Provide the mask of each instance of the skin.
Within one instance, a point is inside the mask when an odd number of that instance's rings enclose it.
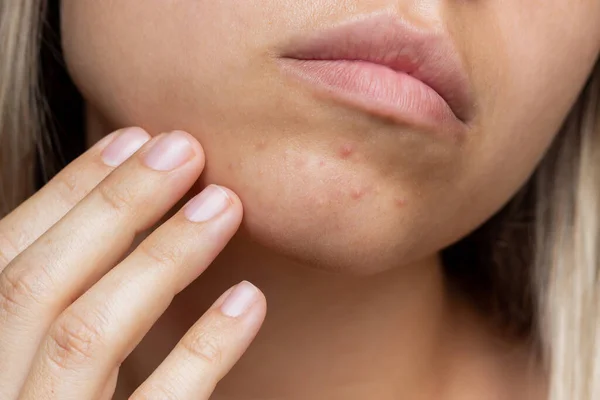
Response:
[[[459,296],[446,290],[438,252],[482,224],[524,184],[547,149],[589,75],[600,50],[600,3],[590,0],[433,2],[336,0],[303,1],[279,0],[247,1],[63,0],[63,42],[68,69],[88,104],[89,143],[122,126],[141,126],[151,136],[181,128],[189,133],[195,156],[171,172],[157,172],[143,168],[144,147],[97,187],[113,168],[101,163],[104,139],[36,196],[0,223],[5,268],[0,275],[0,300],[23,311],[0,314],[0,359],[11,359],[11,370],[0,370],[0,385],[9,399],[21,390],[22,398],[109,398],[114,390],[117,367],[125,360],[115,398],[124,398],[137,389],[138,398],[206,398],[255,336],[267,308],[258,289],[247,314],[228,318],[213,301],[227,288],[245,278],[257,285],[269,301],[269,314],[255,342],[215,390],[212,399],[365,399],[485,399],[544,398],[543,371],[531,362],[527,346],[496,331]],[[276,64],[279,48],[293,37],[363,15],[381,12],[396,14],[426,29],[447,31],[458,48],[474,92],[474,111],[467,134],[459,143],[315,97],[311,91],[284,78]],[[212,182],[227,187],[232,201],[228,210],[208,222],[195,224],[168,210]],[[98,333],[84,338],[85,358],[65,333],[76,339],[84,326],[98,327]],[[241,224],[241,228],[207,271],[195,280]],[[57,342],[68,350],[54,364]],[[100,194],[110,193],[120,206],[116,208]],[[190,342],[207,351],[184,352]],[[131,247],[131,255],[105,274]],[[160,256],[135,262],[143,252]],[[184,336],[204,310],[209,312]],[[183,336],[182,344],[158,367]]]

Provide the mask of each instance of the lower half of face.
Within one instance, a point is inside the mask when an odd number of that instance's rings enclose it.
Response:
[[[318,1],[280,0],[243,1],[235,0],[134,0],[121,3],[107,0],[62,0],[63,42],[68,68],[86,100],[116,127],[138,125],[153,133],[183,128],[198,138],[205,150],[207,161],[202,181],[228,186],[241,196],[245,209],[245,229],[261,244],[308,263],[355,273],[372,273],[430,256],[482,224],[524,184],[552,140],[589,75],[600,47],[600,3],[591,0],[503,1],[322,0]]]

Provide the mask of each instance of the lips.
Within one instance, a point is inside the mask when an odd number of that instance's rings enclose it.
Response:
[[[327,30],[292,39],[283,49],[280,61],[285,72],[310,84],[322,92],[346,104],[380,116],[391,118],[400,122],[439,128],[465,129],[472,115],[472,101],[468,78],[462,66],[461,60],[450,38],[442,32],[427,30],[413,26],[405,21],[386,14],[346,23]]]

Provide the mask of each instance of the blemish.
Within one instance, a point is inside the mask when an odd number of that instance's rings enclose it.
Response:
[[[233,164],[234,163],[230,162],[228,164],[228,170],[233,170]]]
[[[362,188],[352,188],[350,192],[350,195],[352,199],[356,200],[360,200],[365,195],[366,191],[366,190]]]
[[[342,146],[339,151],[339,154],[342,159],[346,159],[350,157],[353,154],[354,150],[352,145],[347,143]]]
[[[318,165],[321,167],[324,167],[325,166],[325,162],[326,161],[323,160],[319,161]]]
[[[396,198],[395,200],[395,204],[398,208],[402,208],[406,206],[407,203],[405,199],[403,198]]]
[[[264,139],[260,139],[255,145],[256,150],[261,151],[266,149],[267,147],[267,143],[266,139],[262,138]]]

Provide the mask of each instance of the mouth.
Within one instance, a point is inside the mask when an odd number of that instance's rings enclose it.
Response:
[[[284,49],[279,60],[283,71],[288,75],[307,83],[319,92],[346,105],[380,117],[388,118],[397,122],[429,128],[456,131],[465,131],[473,111],[469,80],[451,39],[443,33],[429,31],[411,25],[405,21],[386,14],[346,23],[327,30],[292,39]]]

